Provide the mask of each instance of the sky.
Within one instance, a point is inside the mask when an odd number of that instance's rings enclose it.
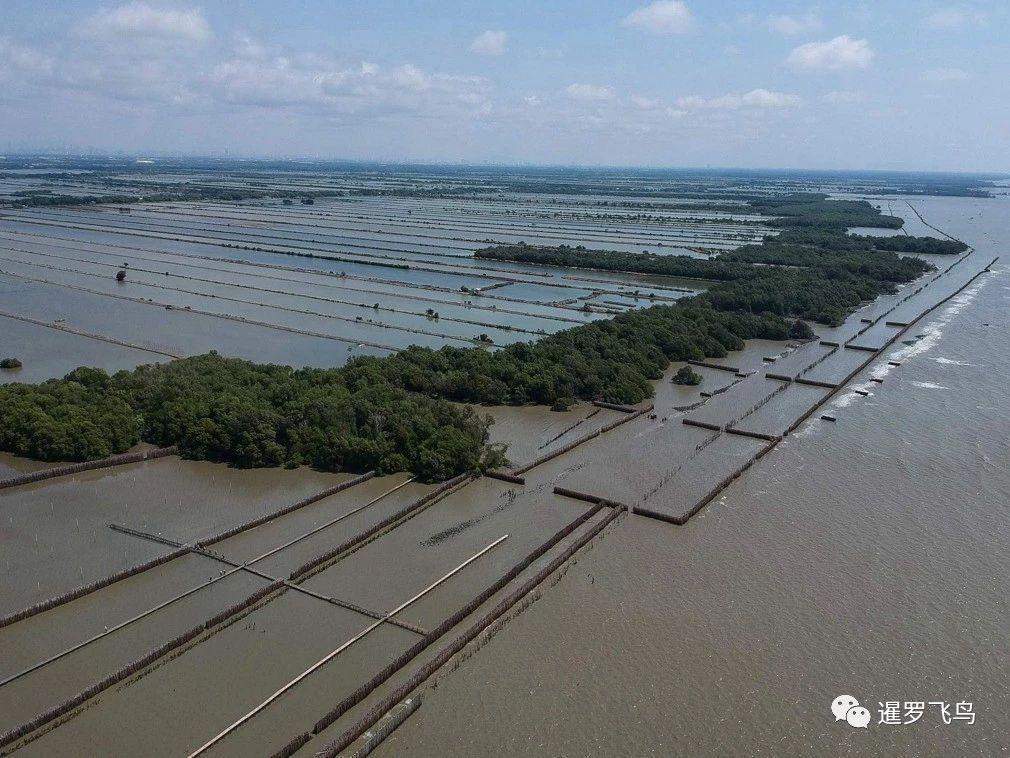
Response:
[[[562,165],[991,171],[1010,171],[1010,4],[1002,0],[887,0],[819,3],[779,0],[534,1],[320,0],[131,0],[127,2],[4,0],[0,37],[0,151],[117,152],[150,155],[207,155]]]

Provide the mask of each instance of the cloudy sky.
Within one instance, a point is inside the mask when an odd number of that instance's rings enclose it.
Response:
[[[784,0],[722,0],[457,2],[453,0],[134,0],[127,2],[4,0],[0,30],[0,151],[47,149],[144,153],[606,165],[852,168],[1010,171],[1010,4],[1003,1],[887,0],[815,3]]]

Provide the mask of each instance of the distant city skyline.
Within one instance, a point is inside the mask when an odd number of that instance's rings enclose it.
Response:
[[[779,1],[519,2],[506,5],[450,2],[307,2],[255,0],[184,2],[74,0],[57,4],[5,0],[0,49],[0,151],[49,151],[553,165],[1003,172],[1010,170],[1010,50],[1004,36],[1010,8],[999,2],[895,2],[824,4]]]

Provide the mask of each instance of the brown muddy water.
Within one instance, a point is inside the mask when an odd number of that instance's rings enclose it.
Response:
[[[911,330],[851,385],[869,393],[840,392],[823,409],[839,418],[833,425],[814,416],[683,527],[625,514],[539,594],[543,596],[459,666],[448,665],[419,711],[380,748],[379,755],[644,755],[997,754],[1007,746],[1006,517],[1008,457],[1004,378],[1010,367],[1007,312],[1010,270],[1001,265]],[[483,478],[432,505],[304,582],[307,589],[378,611],[388,610],[503,534],[508,540],[403,613],[403,619],[430,629],[588,506],[551,493],[556,483],[632,502],[680,508],[762,444],[683,425],[684,416],[776,434],[827,391],[764,379],[764,370],[797,373],[824,356],[817,369],[845,374],[850,360],[822,346],[756,342],[720,361],[748,376],[703,367],[701,388],[657,383],[655,418],[647,413],[529,472],[524,486]],[[146,673],[100,695],[83,711],[18,751],[26,755],[180,755],[198,746],[372,621],[362,614],[289,590]],[[88,499],[91,535],[111,516],[149,515],[137,525],[183,540],[199,537],[298,499],[333,482],[332,476],[271,470],[260,484],[242,491],[236,480],[251,473],[226,471],[203,483],[181,461],[163,459],[99,473]],[[266,582],[241,571],[6,687],[0,687],[1,732],[259,588]],[[218,575],[227,568],[211,558],[191,555],[0,631],[7,675]],[[255,566],[274,577],[374,525],[430,490],[401,476],[369,481],[214,546],[217,553],[242,562],[298,539]],[[312,723],[418,637],[385,624],[214,748],[214,755],[266,755]],[[513,458],[522,461],[622,416],[581,404],[563,414],[541,409],[496,409],[496,438],[514,443]],[[51,503],[51,521],[41,542],[53,555],[35,570],[58,591],[78,568],[71,557],[87,540],[54,550],[74,515],[72,485],[58,480],[11,492],[23,529]],[[934,707],[918,724],[854,729],[830,716],[830,701],[849,693],[876,714],[877,700],[974,701],[978,723],[943,725]],[[976,201],[916,199],[932,222],[972,241]],[[957,288],[996,253],[982,245],[970,262],[905,305],[913,311]],[[171,521],[158,521],[159,466],[183,466],[192,481],[171,501]],[[853,336],[864,314],[884,312],[911,290],[865,308],[827,338]],[[359,707],[305,749],[305,755],[351,724]],[[87,564],[107,564],[120,549],[99,542]],[[230,500],[218,494],[225,485],[245,493]],[[1010,229],[1005,212],[995,228]]]
[[[684,527],[668,527],[634,516],[625,516],[538,601],[425,696],[422,708],[377,751],[377,755],[826,755],[1001,755],[1010,750],[1008,576],[1010,425],[1003,411],[1010,360],[1010,267],[1001,264],[912,330],[908,345],[898,342],[852,386],[873,388],[867,397],[843,391],[825,407],[839,422],[811,419]],[[977,261],[1001,252],[990,240],[1010,238],[1010,218],[1004,202],[932,198],[913,200],[931,222],[978,245]],[[919,722],[901,726],[878,723],[885,701],[972,702],[977,721],[944,723],[939,707],[929,704]],[[839,694],[852,695],[870,710],[873,720],[865,731],[835,720],[829,705]],[[867,375],[885,379],[882,385],[864,382]]]

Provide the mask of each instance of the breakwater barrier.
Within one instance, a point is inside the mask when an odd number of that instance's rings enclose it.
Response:
[[[79,587],[73,590],[40,602],[0,618],[0,628],[5,627],[73,601],[125,579],[154,568],[189,553],[189,549],[180,549],[126,569],[111,575]]]
[[[0,316],[74,335],[119,346],[138,350],[173,359],[181,358],[181,355],[133,343],[73,327],[60,323],[46,321],[4,311],[0,311]]]
[[[67,713],[101,692],[146,667],[161,657],[193,641],[203,632],[215,627],[257,604],[275,592],[287,591],[290,582],[302,581],[308,574],[297,569],[287,580],[282,579],[272,582],[260,590],[179,636],[156,648],[142,658],[126,666],[75,696],[6,734],[0,737],[0,748],[24,736]],[[67,655],[114,631],[201,589],[224,577],[216,577],[131,619],[74,646],[6,680],[10,681]],[[474,474],[464,474],[447,482],[440,488],[426,495],[410,507],[418,508],[418,503],[429,503],[450,488],[445,485],[471,479]],[[371,541],[375,532],[374,528],[358,536],[359,541]],[[170,557],[177,557],[191,551],[187,548],[178,551]],[[332,555],[328,553],[319,558],[328,560]],[[240,571],[240,567],[231,570],[226,575]]]
[[[432,659],[415,670],[406,680],[365,714],[321,754],[327,758],[334,758],[380,720],[388,712],[490,626],[559,569],[626,510],[622,505],[614,509],[543,568],[494,606],[492,610],[439,651]],[[454,616],[447,619],[436,631],[443,635],[507,584],[552,546],[569,534],[595,512],[590,511],[557,534],[554,538],[518,564],[508,573]],[[314,726],[313,734],[318,734],[333,723],[351,707],[361,701],[379,685],[371,686],[374,681],[368,683],[369,689],[360,696],[356,693],[344,701]],[[409,661],[427,647],[422,640],[403,656],[410,655]],[[472,608],[469,613],[459,614]]]
[[[407,294],[347,285],[346,280],[373,283],[373,277],[343,275],[329,271],[244,260],[240,259],[175,253],[148,248],[123,246],[106,243],[100,245],[79,241],[77,246],[61,245],[52,240],[71,240],[67,238],[23,232],[12,232],[16,235],[38,237],[46,242],[5,238],[0,230],[0,239],[28,244],[78,251],[82,246],[115,248],[129,251],[116,256],[104,250],[85,250],[85,252],[112,257],[125,258],[163,264],[167,263],[192,269],[225,273],[239,273],[246,276],[296,284],[306,284],[330,289],[376,295],[383,297],[412,300],[464,307],[471,310],[482,310],[513,315],[530,316],[568,323],[578,324],[585,323],[584,319],[572,318],[555,314],[539,314],[493,305],[484,305],[471,302],[465,304],[451,299],[438,298],[417,294]],[[310,281],[272,274],[243,271],[200,265],[192,261],[205,261],[266,270],[305,274],[326,279],[337,279],[346,282],[341,284],[322,281]],[[137,251],[154,253],[165,258],[177,258],[179,261],[167,261],[137,254]],[[402,286],[413,289],[428,289],[427,285],[411,282],[401,282]],[[9,247],[5,249],[40,255],[52,255],[24,249]],[[446,288],[433,288],[438,292],[447,291]],[[390,280],[381,280],[374,280],[383,283]],[[69,260],[82,260],[68,257]]]
[[[794,377],[784,374],[778,373],[766,372],[764,376],[769,379],[781,381],[785,382],[790,383],[794,381]]]
[[[728,366],[706,361],[688,360],[687,364],[694,366],[702,367],[717,370],[739,374],[741,373],[741,369],[737,367]]]
[[[464,486],[477,477],[474,473],[466,472],[448,480],[420,498],[375,525],[322,554],[303,564],[290,573],[289,580],[301,582],[328,566],[338,557],[343,558],[372,541],[391,528],[408,519],[460,486]]]
[[[700,499],[687,511],[679,515],[659,513],[650,509],[634,506],[632,512],[643,516],[660,520],[677,525],[682,525],[707,505],[754,464],[772,449],[781,441],[781,437],[774,437],[754,455],[725,477]]]
[[[495,540],[467,559],[388,612],[384,617],[352,636],[284,685],[254,708],[243,715],[209,740],[188,754],[188,758],[195,758],[205,752],[254,717],[304,680],[353,645],[368,635],[386,621],[421,599],[508,539],[507,534]]]
[[[794,381],[798,384],[833,389],[839,386],[838,384],[831,382],[806,378],[801,376],[797,376]]]
[[[880,349],[870,346],[853,344],[850,342],[844,344],[845,349],[868,352],[875,353]]]
[[[503,481],[520,485],[525,485],[525,478],[507,472],[496,470],[490,470],[483,473],[485,476]]]
[[[654,405],[650,403],[647,407],[630,413],[578,438],[563,446],[547,453],[511,472],[516,475],[522,475],[539,466],[553,459],[570,451],[576,447],[637,418],[654,410]]]
[[[700,421],[688,418],[683,418],[681,422],[685,425],[696,427],[712,431],[722,431],[723,427],[719,424],[708,422]]]
[[[365,758],[416,711],[421,706],[421,696],[419,692],[392,708],[383,718],[367,731],[350,746],[347,758]]]
[[[594,417],[601,412],[602,408],[597,408],[585,417],[579,420],[567,427],[557,434],[545,442],[539,445],[537,449],[541,450],[553,443],[590,419]]]
[[[541,275],[525,274],[534,278],[532,282],[528,279],[519,279],[486,273],[487,269],[476,267],[471,271],[460,272],[454,264],[437,264],[445,268],[436,268],[431,265],[419,265],[415,262],[409,263],[380,262],[372,259],[379,258],[395,261],[405,260],[391,257],[362,253],[347,253],[364,259],[343,257],[336,255],[322,255],[317,252],[299,252],[299,250],[316,250],[300,246],[268,247],[230,243],[214,237],[185,239],[181,237],[162,234],[149,234],[139,233],[135,230],[99,228],[94,229],[87,225],[75,225],[64,222],[55,222],[38,219],[17,218],[17,220],[34,225],[52,226],[90,231],[110,232],[123,235],[204,244],[223,248],[272,253],[281,255],[403,270],[428,272],[452,276],[465,276],[494,281],[505,281],[523,284],[540,284]],[[525,300],[498,295],[481,295],[477,292],[477,296],[538,305],[544,305],[538,301]],[[455,288],[413,284],[425,289],[455,293],[459,291]],[[552,287],[581,290],[586,288],[555,281],[547,283]],[[673,302],[677,299],[657,295],[655,299]],[[370,281],[380,281],[371,277],[348,277]],[[401,286],[412,286],[401,281],[393,281]],[[611,292],[616,295],[625,294],[621,292]],[[570,306],[568,310],[579,310]],[[245,261],[237,262],[256,265]]]
[[[160,284],[154,282],[134,280],[130,284],[135,287],[143,287],[219,301],[260,307],[284,312],[376,328],[435,337],[466,343],[473,342],[471,338],[415,327],[394,325],[361,316],[354,317],[248,299],[217,293],[211,293]],[[344,305],[349,304],[334,299],[256,287],[252,285],[217,282],[186,276],[168,274],[168,276],[216,285],[226,288],[235,288]],[[66,267],[0,257],[0,261],[36,267],[106,281],[107,277],[97,273]],[[151,300],[106,292],[50,280],[43,280],[46,284],[76,288],[94,294],[150,304]],[[236,319],[246,318],[233,314],[221,314],[217,312],[205,312],[181,305],[154,303],[171,310],[180,309],[212,315],[230,316]],[[425,318],[425,314],[396,310],[379,306],[381,310]],[[463,322],[484,327],[509,331],[513,330],[502,326],[473,322]],[[369,311],[375,311],[373,307],[354,302],[353,306]],[[296,328],[283,325],[274,325],[298,332]],[[363,340],[358,340],[361,344],[380,345]],[[523,332],[536,334],[525,329],[515,329]],[[341,337],[342,342],[356,341]],[[447,316],[445,321],[458,321]]]
[[[585,493],[556,485],[553,489],[554,494],[569,498],[578,500],[592,504],[608,507],[617,507],[619,504],[596,495]]]
[[[110,523],[108,527],[115,531],[176,548],[187,548],[192,552],[223,564],[231,568],[241,570],[272,583],[281,581],[288,589],[366,616],[375,620],[384,618],[383,614],[343,600],[308,589],[292,582],[266,573],[252,567],[252,562],[241,563],[230,559],[219,553],[193,545],[189,545],[157,535],[116,524]],[[388,623],[423,636],[426,632],[415,625],[395,619],[387,619]]]
[[[31,617],[73,601],[123,580],[157,567],[189,553],[189,548],[176,550],[143,563],[138,564],[60,595],[48,599],[8,615],[0,619],[0,628]],[[334,487],[328,489],[266,515],[250,521],[238,528],[231,529],[200,541],[198,545],[205,546],[214,544],[247,529],[253,528],[315,502],[334,493]],[[339,491],[367,480],[374,476],[374,472],[367,473],[337,485]]]
[[[363,345],[392,352],[399,352],[399,348],[365,340],[352,339],[332,334],[301,329],[227,313],[165,303],[151,299],[111,293],[82,286],[35,277],[0,269],[0,273],[26,281],[49,285],[109,298],[131,302],[181,313],[201,315],[280,331],[331,340],[353,345]]]
[[[529,334],[541,334],[537,331],[513,325],[489,322],[441,314],[435,317],[426,312],[394,307],[376,302],[368,302],[316,295],[309,293],[195,276],[189,274],[131,266],[130,272],[191,281],[203,284],[246,290],[351,307],[373,313],[385,312],[433,320],[437,320]],[[141,280],[133,280],[137,284],[187,294],[209,297],[327,318],[444,337],[458,340],[457,336],[387,324],[368,319],[362,320],[303,309],[282,306],[265,302],[248,300],[163,285]],[[7,247],[0,249],[26,253],[33,256],[50,258],[121,270],[123,263],[98,261],[16,248]],[[52,266],[56,270],[106,280],[101,274],[62,266]],[[5,261],[33,265],[40,265],[18,259],[0,258]],[[275,280],[285,280],[292,284],[299,281],[276,277],[269,277]],[[512,282],[503,282],[481,290],[508,285]],[[339,288],[314,282],[312,286],[326,286]]]
[[[35,671],[162,610],[167,607],[241,571],[250,569],[252,565],[334,524],[363,510],[412,481],[409,480],[398,485],[352,510],[326,522],[305,533],[250,560],[230,570],[226,571],[133,616],[58,653],[0,681],[0,687]],[[160,559],[161,562],[193,552],[201,552],[195,545],[186,545],[184,549]],[[286,587],[291,588],[291,580],[277,580],[260,572],[252,571],[268,581],[282,581]],[[335,604],[340,604],[335,599],[317,594],[316,597]],[[167,539],[146,535],[148,539],[153,539],[168,544],[173,544]],[[351,608],[345,604],[350,609],[370,616],[368,611],[357,607]],[[221,557],[208,551],[201,551],[205,554],[221,561]],[[309,592],[304,588],[298,588],[304,592]],[[129,529],[134,534],[142,534]]]
[[[783,435],[788,435],[821,407],[868,365],[905,334],[916,323],[933,311],[941,307],[966,289],[999,260],[998,255],[984,268],[972,276],[962,285],[936,303],[928,307],[904,325],[881,346],[873,352],[822,398],[791,424]],[[949,266],[948,271],[967,257],[964,256]],[[881,384],[884,380],[871,377],[870,381]],[[865,391],[854,390],[859,394],[866,395]]]
[[[583,277],[572,275],[564,275],[563,279],[574,281],[583,281],[595,283],[607,284],[624,287],[633,286],[634,283],[617,280],[588,277]],[[642,283],[641,286],[649,290],[653,289],[679,292],[683,293],[694,294],[700,290],[657,284],[651,283]],[[609,272],[605,269],[593,269],[580,266],[581,270]],[[618,273],[634,273],[632,272],[615,272]]]
[[[780,439],[777,435],[741,429],[735,427],[727,426],[724,430],[727,434],[743,436],[766,441],[775,441]]]
[[[593,405],[600,408],[608,409],[626,413],[634,413],[637,409],[632,406],[596,400],[594,400]]]
[[[213,617],[155,648],[144,655],[69,698],[8,731],[0,736],[0,747],[5,747],[32,733],[81,706],[92,698],[150,666],[166,655],[179,650],[213,628],[251,608],[284,587],[282,581],[266,586],[239,602],[225,609]]]
[[[198,540],[197,545],[203,547],[218,543],[240,533],[257,527],[283,516],[369,480],[376,476],[375,471],[369,471],[308,496],[294,503],[272,512],[264,515],[212,536]]]
[[[91,470],[94,470],[135,463],[177,454],[178,450],[177,446],[169,446],[151,450],[129,453],[125,453],[95,460],[63,465],[11,477],[0,481],[0,490]]]

